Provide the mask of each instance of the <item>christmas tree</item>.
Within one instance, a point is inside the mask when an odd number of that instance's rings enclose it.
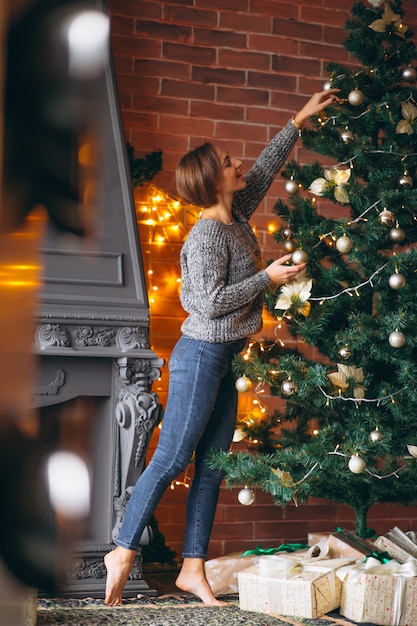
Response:
[[[227,486],[246,485],[241,498],[250,504],[252,487],[256,486],[271,494],[275,503],[302,502],[312,496],[350,505],[356,513],[356,533],[364,538],[367,533],[367,512],[373,503],[393,502],[408,505],[417,502],[417,219],[417,114],[416,51],[400,0],[355,2],[347,22],[345,47],[358,61],[350,68],[331,62],[326,88],[339,88],[341,101],[313,119],[302,135],[305,148],[329,160],[328,168],[315,161],[303,166],[292,160],[283,170],[288,198],[278,201],[274,209],[282,226],[274,235],[281,249],[292,252],[293,264],[307,259],[307,268],[296,281],[267,293],[266,306],[277,321],[276,340],[256,341],[234,363],[238,390],[268,388],[271,395],[283,398],[283,407],[260,420],[244,419],[236,431],[258,442],[257,448],[212,455],[212,466],[225,471]],[[308,350],[289,350],[279,336],[283,323],[292,337],[316,349],[318,360],[304,357]]]

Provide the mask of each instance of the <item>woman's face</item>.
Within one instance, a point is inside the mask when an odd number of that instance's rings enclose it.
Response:
[[[242,162],[234,157],[230,157],[226,151],[220,148],[216,148],[216,151],[220,160],[221,166],[221,175],[218,187],[218,191],[219,195],[225,195],[232,194],[246,187],[246,182],[243,177],[241,170]]]

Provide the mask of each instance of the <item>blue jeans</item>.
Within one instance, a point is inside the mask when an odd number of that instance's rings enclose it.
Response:
[[[182,336],[173,350],[169,363],[170,378],[168,400],[157,447],[148,465],[138,480],[128,503],[116,544],[128,549],[137,550],[142,533],[160,499],[168,486],[186,467],[195,452],[195,469],[194,478],[188,494],[186,512],[186,527],[183,558],[206,558],[208,545],[216,509],[220,484],[223,477],[221,472],[210,469],[206,462],[206,453],[212,449],[228,451],[234,434],[237,409],[237,392],[235,388],[235,378],[231,370],[231,362],[234,356],[244,348],[247,339],[226,343],[209,343]]]

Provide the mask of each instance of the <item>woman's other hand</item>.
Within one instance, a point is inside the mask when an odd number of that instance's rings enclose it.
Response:
[[[341,89],[330,89],[320,92],[316,92],[307,102],[304,106],[294,117],[292,121],[296,128],[301,129],[310,117],[318,113],[330,105],[338,103],[341,99],[336,95]]]
[[[290,281],[306,267],[306,263],[294,265],[285,265],[291,258],[292,254],[288,254],[279,258],[271,263],[265,270],[271,279],[274,285],[281,285]]]

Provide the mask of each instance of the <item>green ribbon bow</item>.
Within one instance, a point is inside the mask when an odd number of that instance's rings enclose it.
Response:
[[[258,555],[270,555],[281,552],[294,552],[298,550],[308,549],[310,547],[305,544],[299,544],[296,543],[292,544],[282,544],[275,548],[267,548],[265,549],[259,546],[254,549],[245,551],[241,556]]]

